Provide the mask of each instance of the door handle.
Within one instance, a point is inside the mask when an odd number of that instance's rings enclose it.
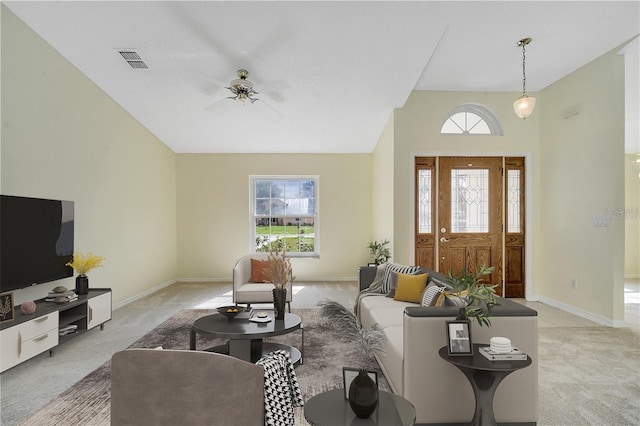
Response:
[[[446,243],[450,241],[450,239],[446,239],[444,236],[440,238],[440,242],[442,243]]]

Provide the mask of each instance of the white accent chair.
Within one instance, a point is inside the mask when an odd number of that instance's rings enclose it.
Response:
[[[233,302],[236,304],[247,304],[248,307],[253,303],[273,303],[273,295],[272,290],[275,286],[271,283],[255,283],[249,282],[251,275],[251,259],[262,260],[267,260],[269,253],[253,253],[242,257],[238,260],[233,270]],[[287,285],[287,293],[286,300],[289,312],[291,312],[292,288],[291,281]]]

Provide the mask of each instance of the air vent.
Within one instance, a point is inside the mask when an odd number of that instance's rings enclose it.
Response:
[[[129,50],[122,50],[118,52],[132,68],[137,69],[148,69],[148,67],[143,61],[139,55],[135,51]]]

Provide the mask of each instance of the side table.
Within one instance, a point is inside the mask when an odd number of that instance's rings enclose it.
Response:
[[[380,390],[379,395],[378,407],[370,417],[365,419],[357,417],[351,408],[348,400],[344,398],[344,389],[337,389],[318,394],[307,401],[304,406],[304,417],[312,426],[366,426],[372,426],[376,425],[383,426],[411,426],[415,424],[416,414],[414,406],[407,400],[392,393]]]
[[[479,347],[489,345],[473,344],[473,356],[449,356],[446,345],[439,350],[439,356],[446,361],[456,366],[467,378],[473,389],[476,401],[474,416],[470,424],[476,426],[488,426],[497,424],[495,418],[493,408],[493,402],[496,389],[503,379],[511,373],[520,369],[525,368],[532,364],[532,359],[528,355],[526,360],[490,361],[479,353]]]

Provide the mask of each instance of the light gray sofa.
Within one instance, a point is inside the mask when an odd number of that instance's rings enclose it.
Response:
[[[377,361],[394,392],[410,401],[416,408],[416,424],[468,423],[473,417],[475,402],[473,391],[465,376],[454,366],[440,358],[437,351],[447,343],[445,321],[456,317],[459,309],[453,306],[433,307],[422,307],[414,303],[397,301],[379,294],[367,294],[360,297],[358,308],[359,318],[364,328],[377,323],[383,330],[386,337],[384,353],[376,357]],[[531,356],[533,363],[528,367],[510,374],[500,385],[495,393],[494,410],[497,422],[513,424],[536,424],[538,405],[538,354],[537,311],[508,299],[499,298],[500,305],[494,308],[490,328],[478,326],[477,321],[472,321],[471,337],[474,343],[489,343],[490,338],[496,336],[508,337],[516,347]],[[445,279],[442,275],[428,270],[430,275],[429,280],[437,282]],[[362,289],[368,287],[369,283],[360,283]]]

